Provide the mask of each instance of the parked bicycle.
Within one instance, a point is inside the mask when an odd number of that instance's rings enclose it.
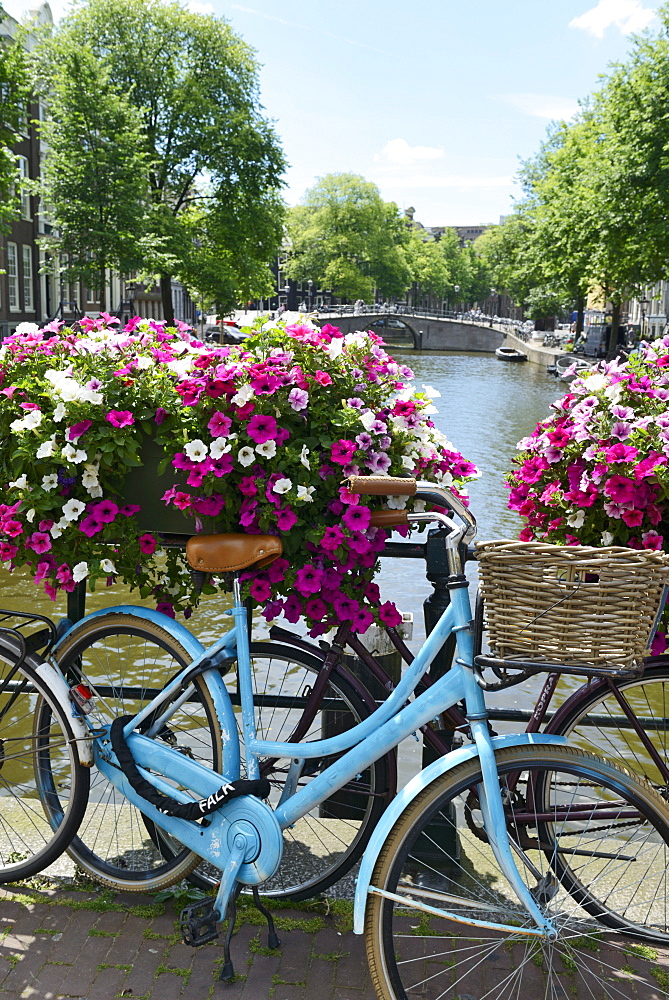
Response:
[[[595,953],[605,929],[667,941],[667,858],[669,810],[656,790],[606,761],[565,745],[561,737],[532,734],[491,737],[487,721],[481,658],[475,656],[471,609],[458,547],[475,533],[475,519],[456,497],[432,485],[388,478],[351,481],[350,488],[360,493],[409,493],[458,515],[461,528],[445,513],[408,514],[411,523],[435,521],[449,529],[443,540],[450,570],[451,604],[388,699],[346,733],[297,743],[263,738],[256,727],[246,613],[237,573],[278,557],[282,546],[274,536],[201,536],[190,541],[189,558],[198,570],[221,572],[233,569],[233,627],[207,650],[193,657],[141,710],[118,717],[115,702],[138,695],[119,687],[118,698],[101,698],[82,676],[69,689],[59,668],[26,653],[26,640],[7,630],[1,638],[0,718],[5,734],[1,772],[4,792],[17,811],[3,809],[3,829],[27,855],[19,862],[1,847],[0,877],[17,878],[36,871],[68,844],[88,797],[87,766],[93,758],[98,772],[145,816],[148,855],[89,856],[88,864],[102,883],[136,890],[174,882],[204,858],[222,871],[216,898],[185,908],[180,922],[188,944],[202,944],[216,936],[216,924],[227,915],[225,978],[233,974],[228,950],[234,925],[236,892],[244,885],[256,892],[280,867],[284,832],[350,783],[357,782],[400,741],[462,702],[473,743],[444,756],[415,777],[385,809],[368,844],[356,885],[355,930],[366,929],[371,972],[379,997],[461,997],[471,980],[480,981],[482,961],[492,959],[483,977],[495,982],[495,996],[516,997],[538,961],[544,964],[546,997],[558,989],[558,956],[586,982],[592,996],[613,996]],[[240,753],[235,716],[221,673],[233,657],[237,659],[247,780],[239,779]],[[458,650],[454,668],[409,702],[427,667],[452,633]],[[49,819],[50,844],[34,846],[18,819],[39,804]],[[271,788],[261,769],[279,759],[290,761],[275,809],[263,802]],[[528,665],[503,666],[505,687],[527,676]],[[202,746],[216,748],[212,760],[221,773],[197,759]],[[160,870],[151,859],[154,845],[168,845]],[[129,615],[128,633],[143,610],[124,609],[111,615]],[[661,553],[647,556],[663,572]],[[613,671],[605,666],[591,670],[608,677]],[[469,809],[476,831],[462,818]],[[315,841],[314,853],[328,847]]]

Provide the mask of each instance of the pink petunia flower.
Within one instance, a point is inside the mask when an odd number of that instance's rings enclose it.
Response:
[[[105,419],[113,426],[120,428],[133,425],[134,423],[134,417],[131,411],[123,410],[111,410],[106,414]]]
[[[271,416],[263,414],[254,414],[248,424],[246,429],[249,436],[253,440],[258,444],[271,440],[275,440],[277,432],[277,424],[275,418]]]
[[[146,533],[138,538],[139,545],[141,552],[147,555],[151,555],[155,552],[157,545],[156,539],[150,533]]]
[[[296,573],[295,586],[302,596],[308,596],[320,592],[323,575],[322,571],[313,566],[311,563],[307,563]]]
[[[84,420],[68,428],[67,435],[68,440],[72,442],[76,441],[88,431],[92,425],[92,420]]]
[[[48,551],[52,548],[51,536],[45,532],[35,531],[25,543],[26,547],[33,549],[36,553],[41,554]]]

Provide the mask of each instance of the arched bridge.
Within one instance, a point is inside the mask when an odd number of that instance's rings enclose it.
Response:
[[[331,322],[346,333],[362,330],[370,330],[381,335],[386,343],[395,347],[422,350],[448,350],[494,352],[503,342],[506,335],[499,330],[471,322],[448,318],[389,312],[365,312],[356,315],[352,313],[319,315],[319,323]]]

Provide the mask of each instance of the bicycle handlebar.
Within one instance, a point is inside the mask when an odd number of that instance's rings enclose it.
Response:
[[[383,476],[350,476],[347,481],[347,487],[351,493],[359,495],[382,496],[413,496],[428,503],[447,507],[461,518],[468,527],[464,537],[467,541],[476,533],[476,519],[472,513],[450,490],[427,481],[417,481],[412,478],[406,478]]]

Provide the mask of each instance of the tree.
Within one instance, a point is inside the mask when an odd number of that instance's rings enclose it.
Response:
[[[98,289],[101,309],[106,310],[106,272],[111,266],[125,273],[142,265],[139,241],[145,225],[149,200],[147,174],[150,162],[144,147],[141,116],[124,95],[118,94],[110,84],[108,66],[98,61],[88,48],[66,50],[54,74],[49,102],[49,121],[42,126],[42,134],[47,144],[47,153],[43,169],[43,194],[58,228],[57,235],[44,238],[42,243],[58,256],[67,255],[67,274],[84,280],[89,287]]]
[[[16,183],[18,178],[17,161],[11,148],[17,139],[21,117],[27,112],[26,103],[29,95],[25,67],[25,55],[20,41],[10,41],[4,35],[0,40],[0,231],[6,231],[8,224],[17,213],[19,204]],[[0,5],[0,25],[6,19],[6,13]]]
[[[142,244],[145,268],[159,275],[165,318],[172,321],[171,277],[188,276],[193,255],[192,208],[234,200],[237,206],[236,225],[249,228],[254,213],[241,214],[241,207],[279,191],[285,161],[272,125],[262,114],[258,98],[257,66],[250,48],[234,34],[226,20],[190,12],[174,2],[156,3],[146,0],[82,0],[57,28],[53,39],[42,46],[41,69],[48,82],[57,63],[67,51],[87,48],[108,71],[110,84],[133,105],[142,118],[143,143],[150,165],[146,175],[151,197]],[[257,259],[266,262],[267,243],[258,245]],[[234,249],[236,235],[221,249]]]
[[[396,204],[383,202],[377,186],[358,175],[339,173],[326,175],[305,194],[301,204],[290,210],[288,228],[291,247],[286,273],[291,278],[298,281],[312,280],[346,298],[373,299],[376,289],[384,296],[402,296],[411,281],[411,271],[405,250],[409,235]]]

